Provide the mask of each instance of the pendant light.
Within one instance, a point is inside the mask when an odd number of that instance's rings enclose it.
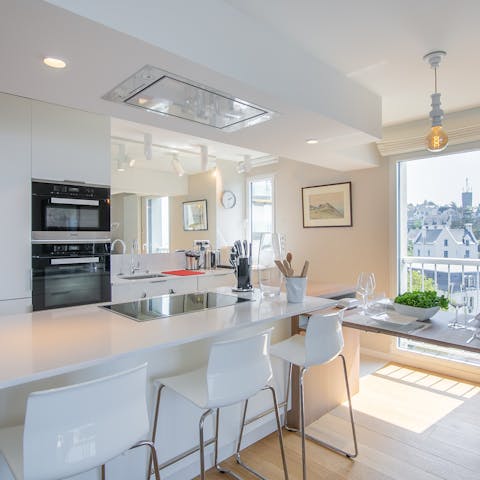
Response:
[[[442,126],[442,120],[445,112],[441,109],[440,93],[437,92],[437,70],[443,57],[446,55],[446,51],[434,51],[425,55],[423,59],[429,63],[432,69],[434,69],[435,87],[435,92],[431,96],[432,103],[431,104],[432,110],[430,111],[430,115],[432,126],[430,131],[426,138],[426,146],[428,151],[433,152],[441,152],[448,146],[448,136]]]

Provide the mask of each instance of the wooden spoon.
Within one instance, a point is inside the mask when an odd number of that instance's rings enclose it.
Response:
[[[275,260],[275,263],[278,268],[285,277],[287,277],[289,276],[287,271],[286,271],[284,266],[280,260]]]
[[[286,259],[288,263],[291,270],[292,270],[292,266],[291,264],[293,257],[292,253],[290,252],[288,252],[286,256]]]
[[[294,273],[289,264],[287,260],[284,260],[283,263],[283,265],[288,274],[288,276],[293,276]]]
[[[304,265],[302,269],[301,275],[299,276],[303,277],[306,277],[308,271],[309,265],[309,261],[305,261]]]

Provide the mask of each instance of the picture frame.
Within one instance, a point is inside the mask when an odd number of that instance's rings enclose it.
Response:
[[[308,228],[331,227],[349,227],[353,226],[352,209],[351,182],[339,183],[306,187],[302,188],[303,227]]]
[[[184,231],[204,231],[208,230],[207,200],[205,199],[203,200],[199,200],[183,202],[183,227]]]

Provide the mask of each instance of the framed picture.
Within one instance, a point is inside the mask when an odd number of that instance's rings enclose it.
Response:
[[[183,202],[183,227],[185,231],[197,231],[208,230],[207,207],[207,200],[199,200],[195,201]]]
[[[351,188],[351,182],[308,187],[302,188],[303,222],[304,228],[321,227],[339,227],[352,226],[352,211]]]

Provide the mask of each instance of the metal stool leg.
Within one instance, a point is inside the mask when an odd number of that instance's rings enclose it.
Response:
[[[293,364],[289,362],[288,367],[288,372],[286,388],[286,394],[284,408],[284,426],[286,430],[295,432],[299,432],[299,429],[298,429],[288,426],[287,420],[288,412],[288,401],[290,393],[291,388],[292,374]]]
[[[349,458],[355,458],[358,454],[358,449],[355,426],[354,422],[353,411],[350,392],[346,362],[344,357],[341,353],[339,356],[342,361],[345,382],[347,394],[349,407],[349,411],[352,433],[353,440],[354,444],[354,452],[352,453],[343,450],[307,434],[306,437],[313,442],[318,444],[335,452],[343,455]]]
[[[233,472],[229,470],[224,469],[218,461],[218,445],[219,431],[220,409],[216,409],[215,433],[214,461],[215,467],[219,472],[223,474],[227,474],[238,480],[243,480]]]
[[[340,356],[342,360],[346,388],[347,392],[349,408],[349,412],[351,424],[352,433],[354,444],[354,454],[346,454],[351,458],[355,458],[358,454],[358,447],[354,420],[352,403],[347,370],[345,357],[341,354]]]
[[[200,476],[201,480],[205,480],[205,457],[204,452],[205,448],[204,437],[204,426],[205,420],[213,411],[211,408],[203,413],[200,419],[199,424],[199,433],[200,455]]]
[[[106,474],[105,465],[102,465],[101,468],[101,480],[106,480]]]
[[[279,411],[276,395],[275,389],[271,386],[267,388],[271,391],[273,404],[274,405],[277,427],[277,429],[281,454],[285,480],[288,480],[288,472],[285,453],[283,439],[282,429]]]
[[[284,472],[285,480],[288,480],[288,472],[283,442],[282,428],[275,390],[272,386],[267,386],[262,390],[271,390],[273,405],[273,410],[275,413],[279,443],[281,453]],[[248,400],[246,400],[244,405],[241,425],[238,443],[236,453],[235,455],[237,463],[249,472],[262,480],[268,480],[242,461],[240,452],[244,429],[247,423],[246,416],[248,405]]]
[[[300,431],[301,437],[302,459],[302,466],[303,480],[307,480],[306,459],[306,450],[305,437],[306,439],[305,429],[304,390],[304,375],[307,369],[302,368],[300,372],[299,384],[300,396]]]
[[[155,477],[156,480],[161,480],[160,477],[158,461],[155,446],[153,442],[149,441],[141,441],[131,447],[130,450],[133,449],[143,446],[147,446],[150,450],[150,457],[153,461],[153,466]]]
[[[153,424],[151,441],[154,445],[155,442],[157,430],[159,416],[159,412],[161,396],[163,390],[165,386],[160,384],[157,394]],[[152,473],[152,455],[150,455],[149,458],[147,474],[147,480],[149,479]]]

